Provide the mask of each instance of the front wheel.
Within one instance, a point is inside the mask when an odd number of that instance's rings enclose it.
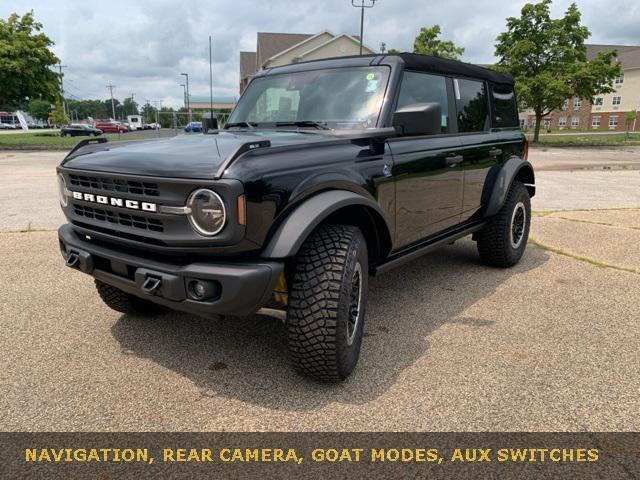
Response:
[[[126,314],[135,314],[145,316],[161,313],[166,309],[162,306],[127,293],[117,288],[95,279],[96,289],[104,303],[113,310]]]
[[[530,228],[531,210],[529,193],[525,185],[518,181],[514,181],[510,189],[504,204],[500,211],[494,216],[490,218],[487,225],[477,234],[477,246],[481,259],[488,265],[500,267],[510,267],[518,263],[526,248]]]
[[[368,284],[368,258],[366,241],[358,227],[342,225],[322,225],[310,235],[301,248],[296,259],[291,283],[287,321],[288,347],[294,366],[303,374],[325,381],[338,381],[346,379],[357,364],[362,341]]]

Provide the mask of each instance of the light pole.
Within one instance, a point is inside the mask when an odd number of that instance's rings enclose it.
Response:
[[[179,75],[185,76],[186,80],[186,97],[187,101],[186,102],[186,106],[188,114],[188,121],[191,122],[191,114],[190,103],[189,82],[189,77],[188,73],[182,73]]]
[[[185,84],[181,84],[179,85],[183,87],[183,99],[185,110],[187,110],[187,97],[186,86]]]
[[[361,9],[360,33],[360,55],[362,55],[363,47],[363,38],[364,16],[364,8],[373,8],[377,0],[368,0],[369,4],[366,0],[359,0],[360,3],[356,3],[356,0],[352,0],[352,6]]]

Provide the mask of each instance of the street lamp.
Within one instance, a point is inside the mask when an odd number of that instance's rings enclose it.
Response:
[[[368,0],[369,3],[367,3],[367,0],[359,0],[360,3],[357,3],[356,0],[352,0],[352,6],[361,9],[360,35],[360,55],[362,55],[363,47],[363,35],[364,13],[364,8],[373,8],[377,0]]]
[[[189,82],[189,77],[188,73],[182,73],[179,75],[185,76],[186,80],[186,99],[187,99],[186,103],[186,107],[188,112],[188,118],[190,123],[191,121],[191,114],[190,103]]]
[[[185,110],[187,109],[187,99],[186,86],[185,84],[181,84],[179,85],[183,87],[183,99]]]

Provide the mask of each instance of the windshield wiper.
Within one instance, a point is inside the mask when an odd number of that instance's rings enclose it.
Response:
[[[227,129],[233,127],[245,127],[250,129],[254,129],[254,127],[257,127],[258,123],[252,123],[244,121],[239,121],[241,122],[235,122],[227,123],[224,128]]]
[[[331,130],[330,128],[323,124],[315,121],[305,120],[303,121],[298,121],[276,122],[275,124],[277,127],[282,126],[287,126],[308,127],[314,127],[318,129],[327,130]]]

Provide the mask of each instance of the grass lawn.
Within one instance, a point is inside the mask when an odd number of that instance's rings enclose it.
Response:
[[[102,138],[85,136],[71,137],[61,137],[58,133],[50,132],[45,133],[30,133],[10,134],[0,135],[0,150],[35,150],[39,149],[54,150],[69,150],[75,146],[80,140],[91,138]],[[126,134],[121,135],[115,134],[102,135],[107,138],[109,142],[131,140],[141,140],[151,138],[151,137],[141,135],[129,136]]]
[[[556,147],[599,147],[603,146],[618,147],[640,145],[640,133],[629,134],[628,138],[626,134],[606,135],[608,134],[600,135],[595,134],[591,135],[580,135],[579,133],[575,135],[541,135],[538,142],[530,144],[533,146]],[[527,135],[527,138],[531,141],[533,135]]]
[[[634,133],[629,135],[623,134],[610,135],[604,134],[583,135],[577,133],[573,135],[541,135],[539,141],[531,146],[536,147],[602,147],[606,146],[617,147],[640,145],[640,133]],[[57,132],[37,133],[10,134],[0,135],[0,150],[35,150],[39,149],[54,150],[70,150],[81,140],[89,138],[101,138],[99,137],[61,137]],[[110,134],[104,135],[109,142],[133,140],[143,140],[157,137],[154,132],[147,135],[136,133],[135,135],[127,134],[120,135],[116,134]],[[533,135],[527,134],[527,138],[531,141]]]

